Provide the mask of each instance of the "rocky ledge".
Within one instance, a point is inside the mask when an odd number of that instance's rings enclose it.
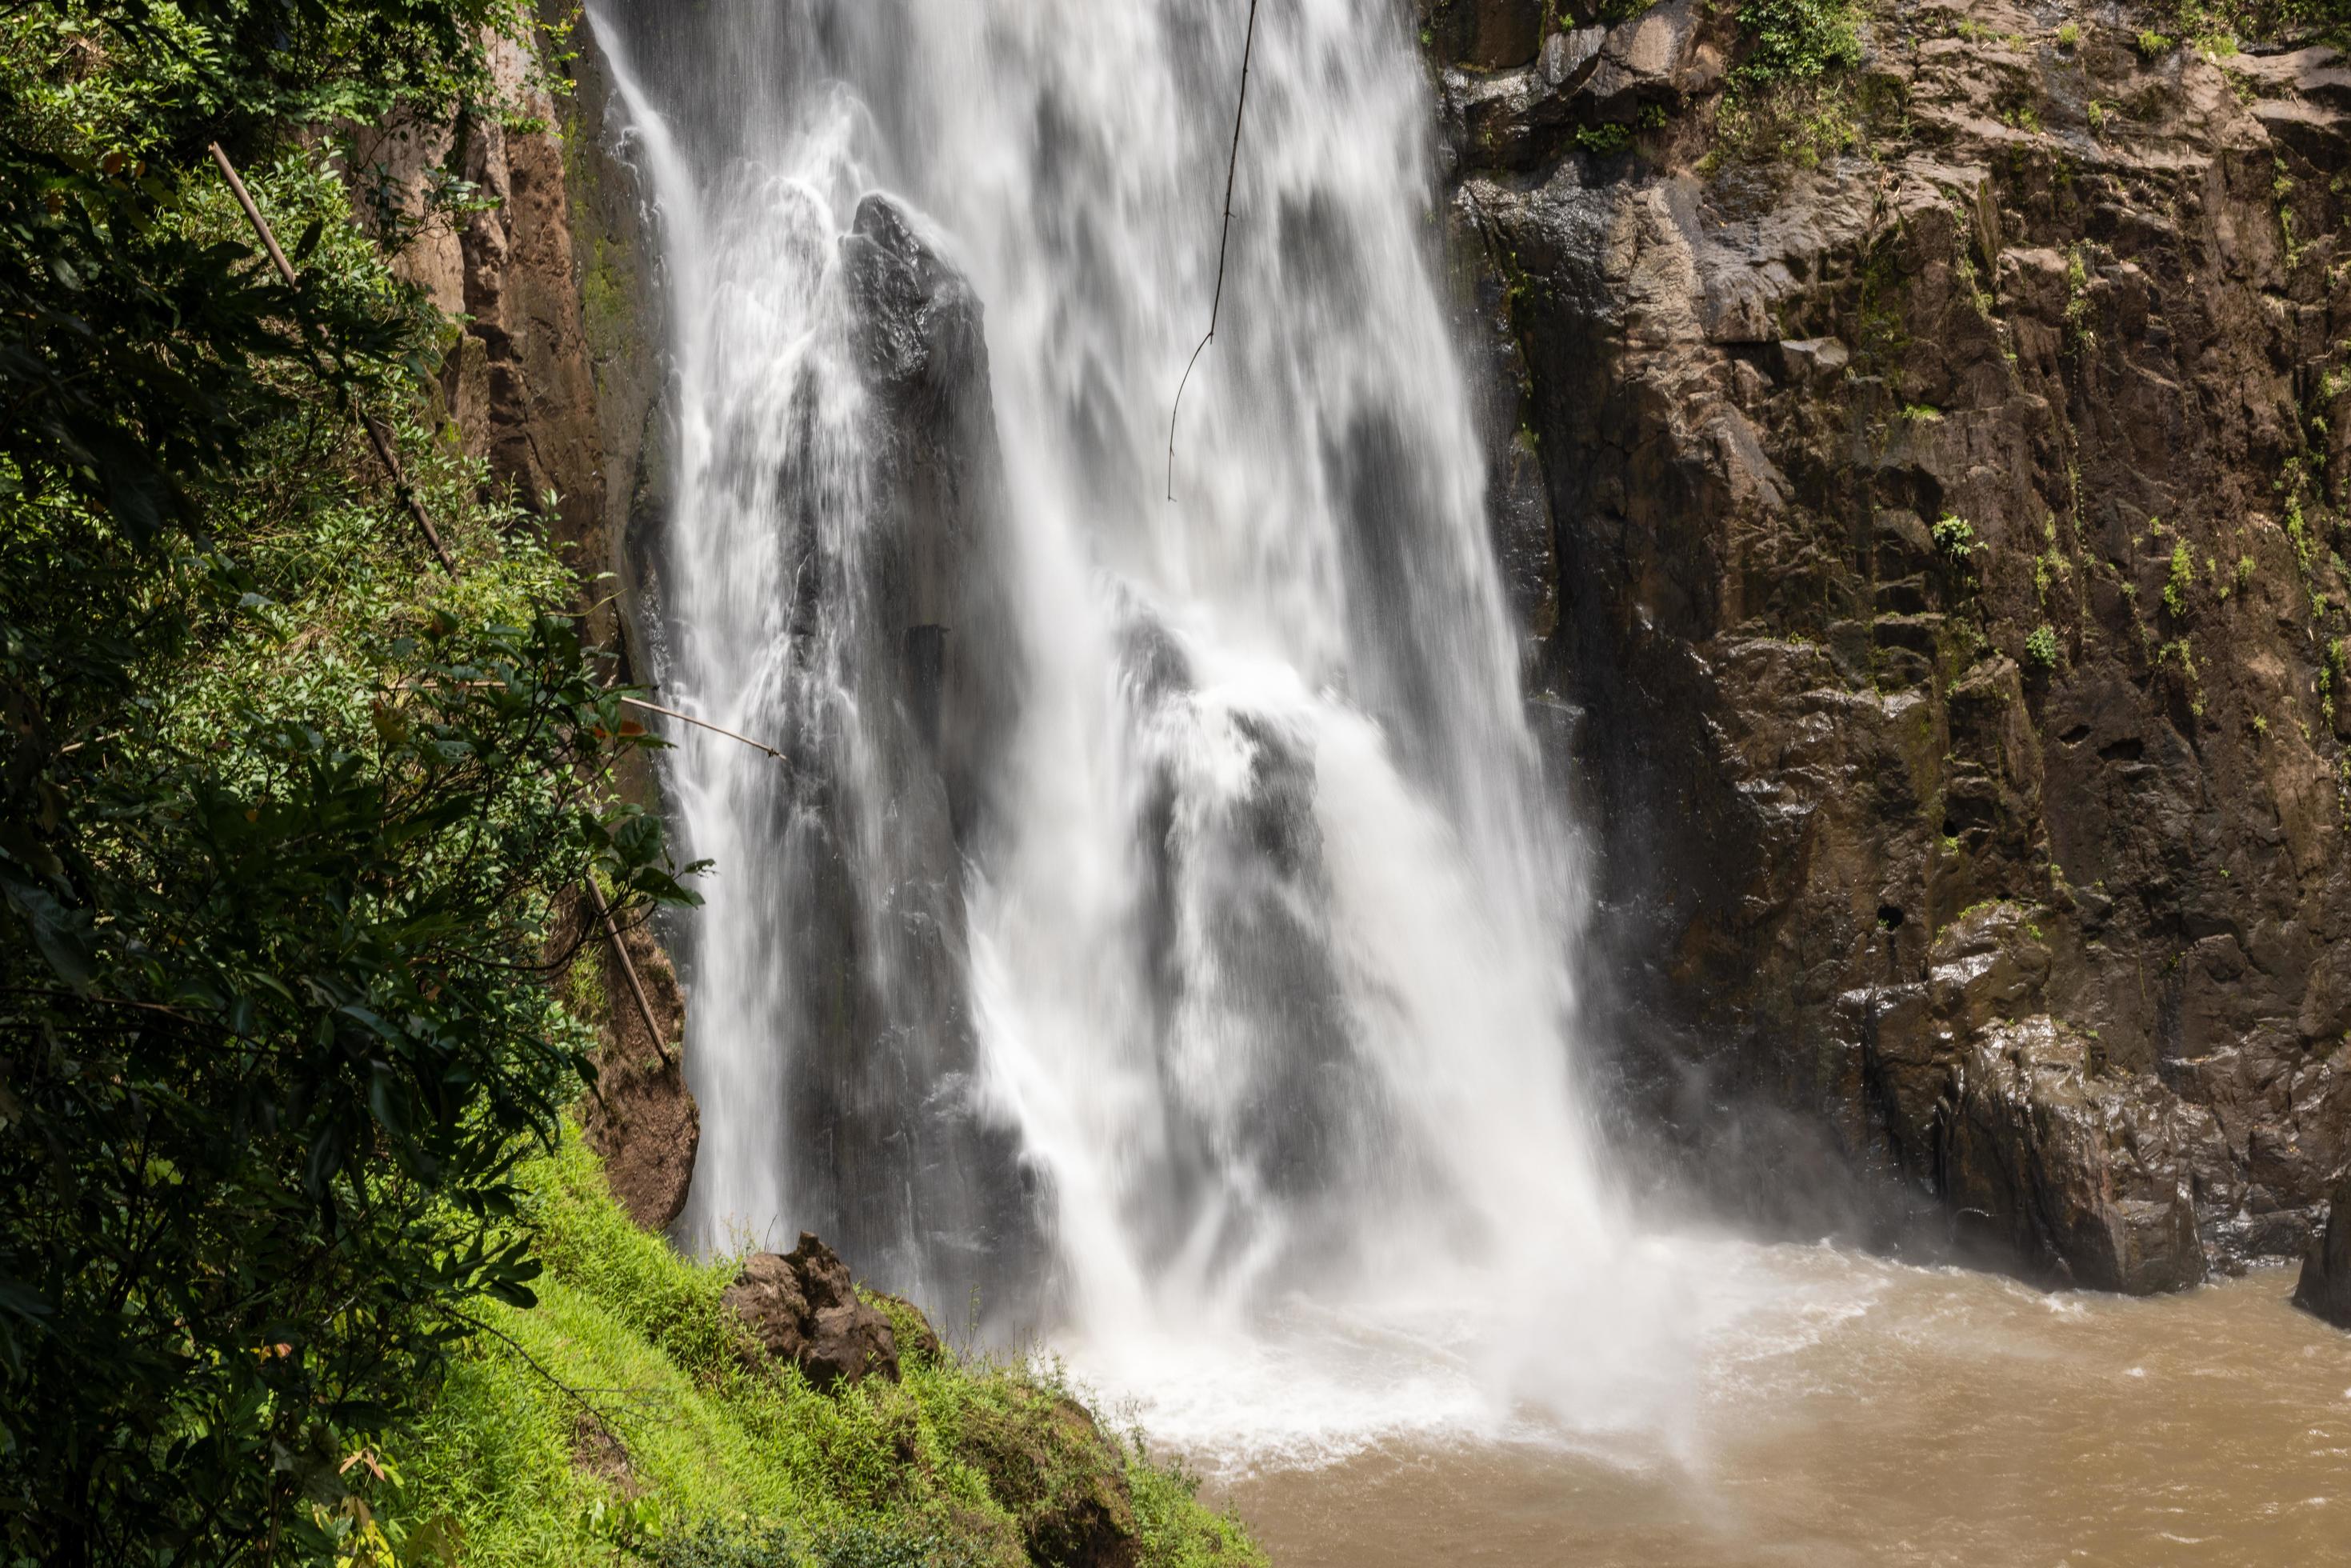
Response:
[[[783,1256],[759,1251],[749,1256],[724,1298],[770,1361],[798,1368],[812,1386],[823,1391],[873,1375],[898,1382],[902,1372],[897,1334],[891,1315],[859,1294],[846,1264],[816,1236],[803,1231],[794,1250]],[[888,1299],[910,1317],[918,1337],[912,1353],[935,1356],[939,1343],[917,1311],[894,1298]]]

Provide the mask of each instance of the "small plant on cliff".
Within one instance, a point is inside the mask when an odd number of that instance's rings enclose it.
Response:
[[[2168,612],[2176,619],[2184,617],[2187,611],[2187,595],[2194,581],[2193,559],[2186,541],[2182,539],[2177,543],[2170,558],[2168,573],[2163,591],[2163,601]]]
[[[2070,21],[2061,26],[2056,34],[2056,45],[2062,50],[2072,52],[2079,43],[2080,32],[2078,25]]]
[[[2175,46],[2173,39],[2153,29],[2144,29],[2137,36],[2136,46],[2140,55],[2150,61],[2168,53]]]
[[[1979,549],[1979,541],[1972,525],[1967,520],[1955,515],[1947,514],[1932,528],[1932,537],[1940,550],[1956,562],[1965,562]]]
[[[1597,157],[1610,156],[1621,152],[1631,143],[1633,128],[1622,122],[1611,122],[1596,127],[1579,128],[1574,133],[1575,142],[1584,152]]]
[[[2064,309],[2065,323],[2076,344],[2084,351],[2095,350],[2098,337],[2090,323],[2095,309],[2088,291],[2090,279],[2088,256],[2085,246],[2077,244],[2069,250],[2066,271],[2067,300]]]
[[[2060,657],[2060,643],[2053,628],[2044,622],[2027,638],[2024,647],[2027,664],[2044,671],[2053,670],[2057,666]]]

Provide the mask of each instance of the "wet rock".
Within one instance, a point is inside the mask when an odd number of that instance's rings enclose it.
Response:
[[[790,868],[771,884],[778,951],[792,971],[775,1026],[794,1039],[783,1098],[791,1120],[777,1131],[796,1201],[846,1249],[883,1273],[914,1276],[931,1235],[969,1239],[926,1276],[940,1300],[962,1301],[974,1291],[1012,1316],[1032,1304],[1033,1278],[1016,1262],[1030,1255],[1037,1216],[1011,1136],[979,1114],[964,887],[967,852],[988,829],[996,754],[1017,727],[1019,639],[1010,619],[1002,478],[981,305],[976,292],[901,204],[875,195],[863,200],[839,252],[861,393],[863,517],[852,540],[823,524],[840,500],[821,464],[790,465],[777,478],[794,601],[782,609],[799,669],[840,671],[858,714],[852,729],[827,699],[798,703],[773,737],[789,757],[773,807],[771,852]]]
[[[895,1382],[901,1375],[895,1334],[888,1316],[857,1295],[848,1267],[813,1234],[804,1232],[790,1254],[753,1253],[723,1297],[771,1359],[799,1367],[812,1386],[823,1391],[876,1375]]]
[[[1862,147],[1800,162],[1720,136],[1717,19],[1659,7],[1591,41],[1555,32],[1529,70],[1445,78],[1473,251],[1507,279],[1528,425],[1550,497],[1552,592],[1531,583],[1513,601],[1544,607],[1530,692],[1590,716],[1573,733],[1578,803],[1596,817],[1593,1007],[1611,1015],[1619,1082],[1729,1202],[1760,1209],[1795,1171],[1838,1160],[1896,1209],[1916,1196],[1941,1211],[1906,1235],[1965,1231],[2037,1275],[2156,1290],[2199,1276],[2191,1235],[2221,1268],[2299,1248],[2351,1128],[2336,1064],[2351,1025],[2351,856],[2342,853],[2349,701],[2331,660],[2351,535],[2331,520],[2351,479],[2351,432],[2334,347],[2351,306],[2340,225],[2351,212],[2344,59],[2329,50],[2145,61],[2100,13],[2078,5],[2021,23],[2025,41],[1886,43],[1844,85]],[[1610,159],[1576,150],[1625,92],[1669,120]],[[2079,27],[2078,66],[2050,73],[2054,27]],[[2025,1048],[2013,1030],[2039,1017],[2063,1046]],[[2280,163],[2294,185],[2291,246],[2278,209]],[[2278,476],[2306,476],[2292,511]]]
[[[1463,0],[1468,14],[1463,57],[1466,64],[1490,69],[1524,66],[1535,58],[1546,11],[1542,0]]]
[[[2314,1238],[2305,1255],[2294,1298],[2295,1303],[2341,1328],[2351,1329],[2351,1175],[2347,1175],[2334,1191],[2330,1218],[2323,1232]]]
[[[1989,1028],[1954,1073],[1954,1100],[1941,1138],[1942,1186],[1966,1236],[1990,1232],[2032,1270],[2058,1284],[2144,1294],[2186,1288],[2208,1277],[2191,1190],[2191,1149],[2210,1132],[2210,1119],[2181,1106],[2151,1080],[2110,1077],[2089,1071],[2089,1041],[2044,1016]]]

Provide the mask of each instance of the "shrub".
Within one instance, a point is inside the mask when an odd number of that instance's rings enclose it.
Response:
[[[1938,547],[1955,561],[1965,562],[1976,550],[1980,544],[1971,524],[1962,517],[1948,514],[1933,526],[1932,536]]]
[[[1849,0],[1744,0],[1739,10],[1740,26],[1749,47],[1739,71],[1741,78],[1754,83],[1816,78],[1859,65],[1862,57],[1855,12]]]
[[[2043,670],[2053,670],[2060,661],[2060,646],[2058,638],[2053,627],[2043,622],[2028,637],[2023,647],[2027,664]]]
[[[390,1481],[378,1450],[433,1390],[470,1306],[528,1300],[535,1266],[507,1223],[513,1157],[577,1092],[582,1036],[553,1005],[539,972],[551,896],[596,873],[632,905],[674,895],[655,821],[609,808],[621,706],[569,619],[575,580],[513,507],[484,502],[488,476],[402,422],[442,324],[356,225],[325,126],[495,103],[483,29],[520,26],[518,0],[57,0],[0,11],[0,1559],[60,1564],[328,1561],[382,1533],[355,1491]],[[354,405],[381,418],[466,575],[435,575],[348,413]],[[236,153],[299,261],[298,288],[277,280],[204,152],[215,137]]]

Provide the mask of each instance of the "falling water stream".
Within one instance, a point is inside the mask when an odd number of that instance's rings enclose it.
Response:
[[[1485,1562],[1681,1561],[1606,1553],[1720,1531],[1608,1476],[1703,1476],[1734,1452],[1725,1423],[1751,1397],[1834,1398],[1829,1347],[2008,1313],[2007,1286],[1640,1227],[1610,1176],[1577,1080],[1578,857],[1521,716],[1516,642],[1490,557],[1481,457],[1436,278],[1432,107],[1402,8],[1378,0],[1286,0],[1262,8],[1220,331],[1186,399],[1166,498],[1169,401],[1210,308],[1245,0],[608,0],[596,16],[660,236],[673,368],[655,676],[671,701],[786,749],[787,766],[701,731],[680,734],[668,784],[684,841],[718,867],[684,954],[694,1002],[687,1060],[705,1124],[685,1238],[719,1247],[816,1230],[964,1334],[1043,1342],[1202,1464],[1302,1563],[1455,1561],[1430,1516],[1474,1532],[1481,1500],[1555,1495],[1603,1534],[1536,1524]],[[1618,1515],[1664,1532],[1604,1534]]]

